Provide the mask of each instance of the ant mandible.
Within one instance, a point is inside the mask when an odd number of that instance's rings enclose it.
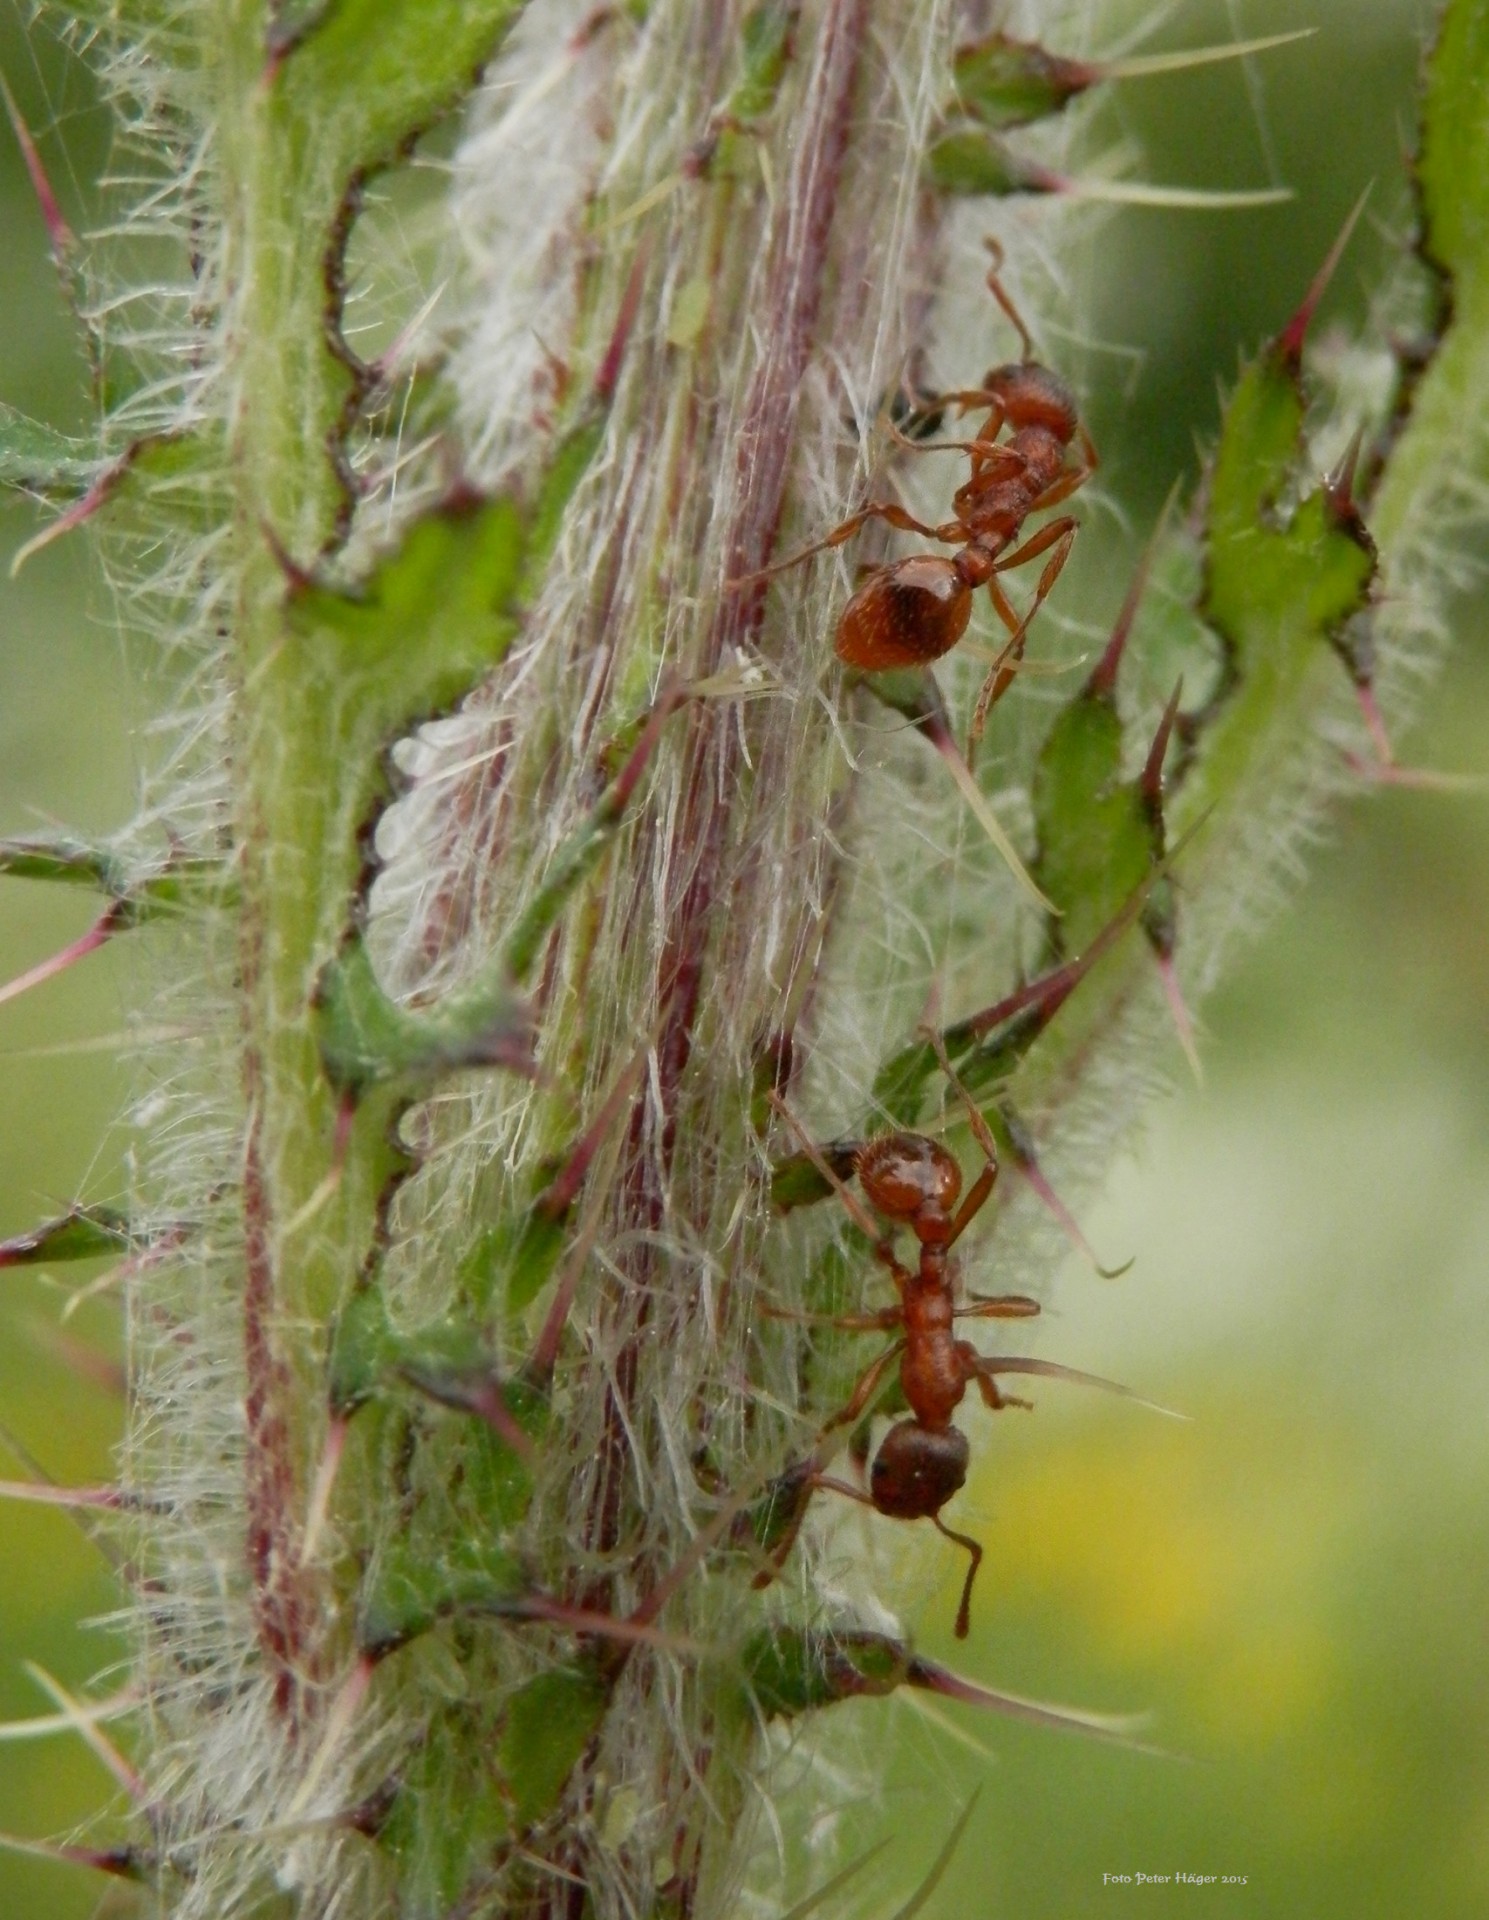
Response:
[[[969,1632],[971,1594],[984,1551],[977,1541],[946,1526],[940,1511],[966,1482],[970,1445],[951,1417],[973,1384],[990,1410],[1031,1404],[1000,1393],[995,1376],[1001,1373],[1035,1374],[1111,1388],[1115,1384],[1056,1363],[1023,1357],[988,1357],[955,1336],[954,1322],[961,1317],[1026,1318],[1040,1313],[1039,1303],[1024,1295],[980,1296],[967,1305],[955,1306],[950,1251],[992,1194],[999,1168],[990,1129],[943,1057],[943,1064],[964,1101],[985,1165],[963,1198],[961,1169],[948,1150],[927,1136],[910,1132],[889,1134],[846,1150],[866,1198],[883,1219],[909,1228],[919,1243],[919,1262],[913,1271],[897,1258],[887,1238],[776,1095],[772,1100],[871,1243],[875,1257],[889,1270],[900,1296],[898,1305],[868,1315],[826,1316],[828,1325],[847,1330],[900,1330],[900,1338],[864,1371],[846,1405],[824,1426],[820,1440],[859,1421],[896,1358],[910,1415],[889,1428],[872,1462],[868,1493],[821,1472],[814,1460],[798,1483],[804,1495],[817,1488],[842,1493],[894,1519],[927,1519],[970,1556],[954,1629],[960,1639]]]
[[[868,503],[811,546],[751,578],[765,578],[846,541],[871,519],[957,547],[954,557],[922,553],[872,567],[840,615],[834,650],[845,663],[871,673],[927,665],[953,648],[968,627],[974,592],[984,584],[1010,636],[987,676],[976,704],[969,738],[976,744],[991,706],[1001,697],[1017,672],[1030,622],[1048,595],[1067,560],[1078,524],[1069,514],[1060,516],[1015,546],[1027,517],[1067,500],[1098,467],[1096,450],[1078,415],[1075,397],[1063,379],[1034,360],[1029,330],[999,278],[1004,249],[990,237],[987,246],[993,258],[986,285],[1021,337],[1023,359],[989,370],[980,387],[925,397],[923,408],[989,409],[982,426],[966,441],[914,441],[890,429],[912,451],[960,450],[971,458],[971,474],[954,495],[951,520],[932,528],[893,503]],[[996,575],[1048,553],[1029,611],[1021,617],[1005,595]],[[1073,442],[1077,447],[1076,464],[1066,464]],[[997,438],[1006,425],[1012,431],[1005,442]]]

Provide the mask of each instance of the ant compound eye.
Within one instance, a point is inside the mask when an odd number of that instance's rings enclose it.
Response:
[[[915,555],[876,571],[852,597],[843,611],[835,642],[836,652],[846,663],[870,672],[927,664],[951,650],[965,631],[971,614],[971,592],[951,560],[937,555]]]
[[[875,1509],[890,1517],[913,1519],[933,1516],[962,1487],[966,1478],[970,1454],[969,1442],[959,1429],[951,1427],[939,1430],[927,1429],[911,1419],[893,1425],[883,1441],[871,1468],[870,1491]]]
[[[909,1219],[928,1206],[949,1212],[960,1194],[962,1180],[959,1165],[947,1150],[924,1135],[906,1133],[886,1136],[868,1143],[857,1152],[856,1169],[866,1196],[880,1212],[893,1219]]]

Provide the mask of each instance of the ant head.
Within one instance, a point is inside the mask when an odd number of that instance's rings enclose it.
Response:
[[[924,1135],[900,1132],[869,1142],[857,1152],[856,1170],[865,1193],[875,1209],[889,1218],[909,1223],[920,1238],[934,1237],[934,1224],[948,1219],[961,1191],[962,1177],[957,1161],[945,1148]],[[923,1224],[930,1232],[920,1232]]]
[[[966,1437],[954,1426],[934,1431],[906,1418],[888,1431],[871,1466],[870,1493],[875,1509],[891,1517],[910,1519],[932,1517],[964,1485],[971,1451]]]
[[[984,377],[982,388],[1000,403],[1008,421],[1015,430],[1027,427],[1043,427],[1065,445],[1074,437],[1078,419],[1078,409],[1074,393],[1059,376],[1041,365],[1028,361],[1008,364],[990,370]]]

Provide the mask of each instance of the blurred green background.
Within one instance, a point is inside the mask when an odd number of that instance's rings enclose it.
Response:
[[[886,1757],[888,1816],[866,1808],[860,1839],[895,1833],[873,1876],[909,1891],[976,1784],[977,1817],[926,1915],[1040,1919],[1166,1908],[1362,1920],[1489,1913],[1489,1583],[1486,1259],[1489,1235],[1489,797],[1387,791],[1358,806],[1315,862],[1312,882],[1204,1009],[1206,1085],[1179,1087],[1086,1223],[1096,1245],[1137,1265],[1115,1284],[1072,1265],[1057,1288],[1059,1358],[1113,1375],[1194,1416],[1183,1426],[1050,1390],[1035,1421],[970,1422],[977,1466],[964,1506],[989,1542],[973,1641],[954,1652],[945,1632],[962,1563],[933,1542],[924,1549],[922,1648],[999,1687],[1109,1710],[1152,1709],[1152,1738],[1187,1760],[1149,1758],[904,1699],[837,1709],[822,1749]],[[1108,105],[1112,135],[1141,142],[1144,178],[1217,188],[1289,182],[1297,200],[1261,213],[1115,215],[1099,239],[1092,333],[1142,353],[1093,393],[1090,415],[1108,485],[1140,528],[1215,418],[1215,383],[1288,314],[1366,181],[1382,215],[1397,210],[1425,6],[1407,0],[1165,6],[1153,44],[1184,45],[1316,24],[1316,38],[1253,63],[1123,86]],[[83,543],[67,540],[38,555],[0,597],[0,832],[113,827],[131,812],[134,692]],[[0,1012],[0,1233],[16,1232],[74,1199],[118,1196],[125,1139],[114,1123],[131,1091],[114,1058],[131,958],[109,950]],[[5,1429],[62,1482],[103,1478],[123,1408],[107,1372],[119,1335],[106,1300],[59,1320],[78,1273],[6,1276],[0,1294],[0,1413]],[[117,1601],[104,1561],[64,1516],[0,1504],[0,1721],[50,1710],[27,1660],[76,1687],[108,1669],[120,1650],[97,1622]],[[0,398],[65,427],[87,422],[86,374],[13,143],[0,134],[7,277]],[[83,71],[4,3],[0,61],[71,212],[83,222],[108,139]],[[0,1743],[0,1830],[60,1835],[108,1797],[110,1777],[75,1738]],[[1461,649],[1400,751],[1406,761],[1484,772],[1489,701],[1485,608],[1461,607]],[[94,902],[0,881],[0,980],[30,965],[90,924]],[[81,1872],[0,1856],[0,1916],[66,1920],[95,1911],[100,1884]],[[1323,317],[1359,318],[1389,244],[1368,222],[1355,239]],[[1124,584],[1083,541],[1060,593],[1108,618]],[[1245,1875],[1245,1885],[1103,1885],[1103,1873]],[[39,524],[15,503],[0,520],[0,559]],[[889,1912],[884,1891],[855,1910]]]

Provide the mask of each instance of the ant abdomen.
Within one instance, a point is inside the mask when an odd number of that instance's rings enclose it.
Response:
[[[873,1461],[870,1476],[870,1492],[874,1508],[886,1516],[909,1519],[934,1517],[965,1483],[971,1450],[964,1434],[952,1425],[939,1429],[926,1428],[912,1418],[898,1422],[887,1432]]]
[[[949,1214],[961,1191],[962,1177],[957,1161],[945,1148],[925,1135],[911,1133],[896,1133],[874,1139],[858,1150],[855,1167],[865,1194],[877,1210],[891,1219],[910,1220],[928,1206]]]
[[[924,665],[951,651],[966,630],[973,602],[969,585],[953,561],[936,555],[913,555],[875,571],[850,599],[842,614],[835,641],[837,655],[848,664],[868,672]]]
[[[1030,332],[998,279],[1003,249],[989,240],[994,262],[986,283],[1021,338],[1025,358],[989,370],[981,388],[924,396],[926,420],[950,408],[987,412],[970,439],[922,442],[925,451],[962,451],[970,461],[969,476],[953,497],[951,520],[927,525],[895,502],[874,501],[862,506],[816,542],[787,559],[732,580],[731,587],[745,587],[799,564],[816,553],[840,546],[871,520],[959,549],[951,559],[925,553],[874,567],[849,601],[836,627],[835,652],[846,664],[868,674],[927,668],[956,645],[968,628],[973,594],[987,586],[994,611],[1009,634],[977,696],[968,737],[970,754],[983,732],[988,712],[1013,682],[1022,661],[1029,626],[1065,565],[1079,522],[1065,513],[1025,538],[1019,536],[1030,516],[1069,498],[1097,467],[1096,451],[1079,418],[1075,396],[1061,377],[1033,360]],[[1030,607],[1022,615],[1002,590],[997,575],[1047,554]]]

